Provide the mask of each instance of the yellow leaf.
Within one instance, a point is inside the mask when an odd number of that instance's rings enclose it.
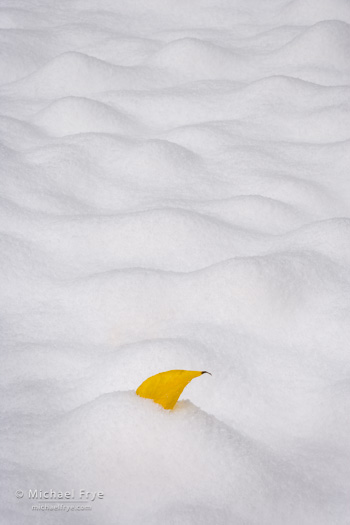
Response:
[[[184,389],[191,380],[203,374],[207,373],[211,375],[209,372],[203,371],[171,370],[170,371],[159,373],[146,379],[138,388],[136,392],[139,396],[151,399],[162,406],[166,409],[173,409],[179,397]]]

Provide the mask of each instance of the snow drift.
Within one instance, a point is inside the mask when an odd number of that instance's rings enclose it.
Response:
[[[345,0],[237,0],[151,1],[87,0],[3,0],[0,11],[0,214],[1,432],[1,523],[8,525],[66,524],[113,525],[176,525],[347,525],[350,513],[349,499],[350,301],[350,66],[350,4]],[[173,413],[135,394],[135,389],[150,375],[170,369],[209,370],[214,377],[189,384]],[[91,502],[91,510],[33,510],[28,490],[103,491],[103,499]]]

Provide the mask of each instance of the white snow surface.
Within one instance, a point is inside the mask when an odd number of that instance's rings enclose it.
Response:
[[[6,525],[349,525],[350,512],[350,1],[340,0],[0,0],[0,149],[1,165],[0,240],[1,338],[0,523]],[[176,368],[211,371],[189,384],[173,412],[135,395],[138,384],[155,373]],[[101,491],[105,499],[93,502],[91,511],[32,511],[27,490]],[[24,490],[24,498],[15,498],[15,490]]]

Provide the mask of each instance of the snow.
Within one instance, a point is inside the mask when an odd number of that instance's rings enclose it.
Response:
[[[107,525],[345,525],[349,523],[350,295],[350,3],[345,0],[126,0],[2,0],[0,8],[0,285],[1,291],[0,522],[6,525],[68,524]],[[171,369],[207,370],[213,373],[191,381],[172,412],[136,395],[135,390],[148,376]],[[105,498],[91,502],[92,511],[34,511],[27,490],[103,492]],[[15,490],[23,490],[24,498],[15,498]]]

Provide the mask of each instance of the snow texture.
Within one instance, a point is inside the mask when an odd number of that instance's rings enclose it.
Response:
[[[0,156],[1,160],[0,255],[1,396],[0,401],[0,523],[6,525],[346,525],[350,524],[350,175],[350,2],[346,0],[0,0]],[[211,371],[189,384],[173,412],[135,395],[135,390],[149,375],[176,368]],[[93,502],[91,512],[32,511],[28,489],[50,490],[103,491],[105,499]],[[15,498],[15,490],[24,490],[24,498]]]

